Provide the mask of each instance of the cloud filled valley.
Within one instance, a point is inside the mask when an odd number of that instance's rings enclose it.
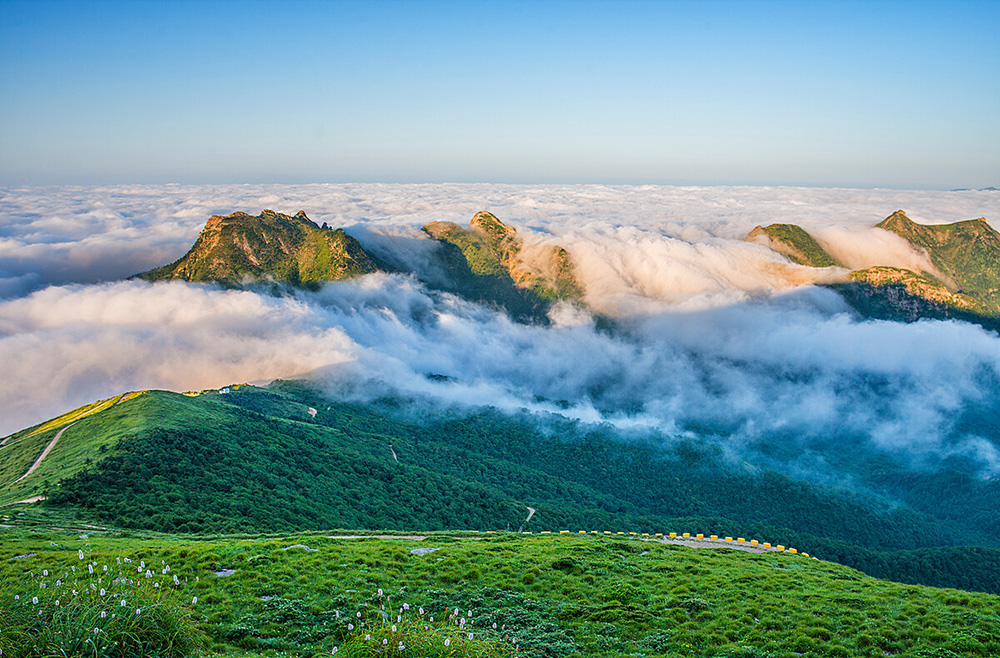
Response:
[[[756,224],[796,223],[810,230],[843,262],[854,268],[886,256],[902,267],[923,257],[870,227],[900,206],[925,224],[1000,217],[1000,195],[994,192],[922,192],[772,188],[644,188],[589,186],[268,186],[5,189],[0,200],[0,363],[1,435],[97,399],[137,388],[188,390],[285,377],[312,376],[340,396],[368,398],[394,394],[445,407],[489,406],[612,424],[630,432],[707,437],[730,455],[779,460],[787,469],[820,470],[837,448],[863,444],[921,470],[949,462],[989,479],[1000,473],[1000,442],[995,421],[1000,390],[1000,337],[978,326],[956,321],[923,321],[911,324],[859,320],[834,291],[809,285],[843,277],[843,270],[803,268],[743,238]],[[226,290],[203,284],[121,281],[131,274],[171,261],[186,251],[209,215],[263,208],[293,213],[303,208],[312,220],[342,227],[384,258],[418,269],[436,246],[418,230],[426,222],[444,219],[465,225],[476,211],[487,209],[520,231],[529,261],[534,247],[559,244],[571,254],[590,310],[615,320],[612,327],[582,308],[556,305],[549,326],[519,324],[493,309],[429,288],[410,274],[377,274],[278,296],[264,290]],[[780,440],[785,453],[776,456],[771,443]]]

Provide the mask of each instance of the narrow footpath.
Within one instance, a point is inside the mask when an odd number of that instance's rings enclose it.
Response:
[[[64,431],[76,423],[71,423],[58,431],[52,440],[45,448],[40,455],[23,476],[13,482],[16,483],[31,475],[38,467],[55,446],[62,436]]]

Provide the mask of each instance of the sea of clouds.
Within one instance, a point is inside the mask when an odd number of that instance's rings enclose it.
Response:
[[[957,322],[860,322],[830,290],[809,284],[842,279],[846,270],[800,268],[763,246],[742,240],[753,227],[779,222],[801,224],[850,267],[884,264],[930,268],[925,256],[873,225],[899,208],[922,223],[944,223],[984,216],[995,225],[1000,213],[1000,193],[743,187],[436,185],[378,185],[374,184],[13,188],[0,189],[0,436],[93,400],[136,389],[192,390],[285,377],[314,376],[340,395],[374,396],[393,391],[443,405],[523,409],[676,434],[709,428],[725,448],[738,451],[775,435],[794,437],[806,447],[833,435],[860,437],[877,447],[929,465],[953,455],[968,458],[990,475],[1000,472],[1000,437],[961,425],[963,409],[993,405],[1000,393],[1000,337],[979,327]],[[427,268],[436,245],[418,230],[431,220],[465,223],[481,209],[518,228],[528,258],[554,243],[570,251],[592,310],[618,319],[620,330],[604,331],[588,312],[565,305],[553,310],[551,327],[521,325],[490,309],[429,289],[412,276],[379,274],[284,296],[195,284],[124,281],[130,275],[172,261],[185,253],[210,215],[267,208],[290,214],[302,209],[316,222],[344,228],[381,256],[411,268]]]

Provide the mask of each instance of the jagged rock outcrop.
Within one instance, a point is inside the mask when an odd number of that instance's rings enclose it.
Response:
[[[514,228],[505,224],[492,214],[486,211],[475,214],[467,229],[451,222],[431,222],[422,228],[426,233],[442,244],[442,258],[449,273],[449,286],[452,291],[477,300],[489,302],[499,306],[521,319],[543,319],[548,308],[556,301],[582,301],[583,293],[576,279],[572,262],[566,249],[553,246],[532,254],[530,261],[524,258],[523,243]]]
[[[293,217],[264,209],[257,217],[239,211],[226,216],[212,216],[187,254],[175,262],[139,275],[143,279],[154,281],[175,279],[199,282],[214,282],[229,286],[234,286],[253,281],[270,281],[311,288],[323,282],[347,279],[379,270],[377,263],[356,240],[340,229],[319,228],[301,211]]]

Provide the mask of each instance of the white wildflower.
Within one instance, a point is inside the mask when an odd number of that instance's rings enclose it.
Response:
[[[84,553],[81,548],[79,551],[78,549],[78,558],[81,560],[85,559],[84,558]]]

